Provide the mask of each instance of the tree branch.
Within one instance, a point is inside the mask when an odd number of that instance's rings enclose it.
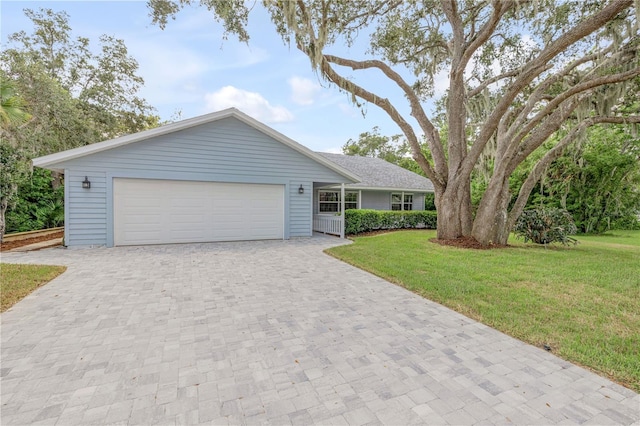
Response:
[[[507,229],[513,229],[514,225],[518,218],[522,213],[532,191],[546,169],[553,161],[560,157],[566,148],[582,131],[591,126],[604,123],[615,124],[640,123],[640,116],[621,117],[598,116],[600,117],[591,117],[583,121],[572,129],[565,137],[541,158],[530,173],[521,187],[517,198],[509,214],[507,225]]]
[[[323,55],[320,65],[321,71],[328,79],[339,87],[355,96],[359,97],[383,109],[389,116],[402,130],[412,147],[413,157],[432,181],[434,185],[439,191],[443,191],[446,185],[432,167],[421,152],[418,139],[410,124],[404,119],[387,98],[382,98],[375,94],[365,89],[340,75],[332,68],[329,61]],[[298,48],[306,54],[309,54],[302,45],[298,45]]]
[[[507,11],[515,6],[518,3],[514,1],[507,1],[493,0],[492,3],[493,11],[491,17],[480,29],[474,38],[471,39],[465,48],[464,54],[462,58],[462,62],[465,66],[479,47],[483,45],[491,36],[495,30],[502,17]]]
[[[515,70],[509,71],[493,77],[486,80],[482,82],[476,87],[468,92],[467,98],[470,99],[476,96],[482,92],[486,88],[490,85],[506,78],[517,76],[521,72],[520,68]]]
[[[371,10],[366,11],[349,18],[342,24],[342,28],[347,28],[350,24],[359,19],[372,16],[377,14],[383,7],[387,6],[386,10],[380,15],[382,15],[394,9],[403,3],[403,0],[397,0],[391,3],[382,2]],[[359,24],[356,28],[360,26]]]
[[[449,91],[447,99],[447,117],[449,136],[448,140],[449,170],[448,181],[458,181],[454,176],[459,173],[460,167],[467,155],[466,130],[466,120],[467,114],[464,81],[465,64],[463,62],[465,44],[464,33],[464,24],[458,10],[457,0],[441,0],[441,5],[450,25],[453,36],[449,43],[451,53],[449,79]]]
[[[412,52],[410,56],[404,57],[399,57],[395,63],[401,63],[403,64],[415,60],[415,57],[419,56],[426,51],[438,47],[443,49],[449,53],[449,46],[444,42],[440,42],[436,43],[424,45],[420,48]]]
[[[596,59],[602,55],[592,54],[577,60],[571,63],[560,72],[554,74],[548,77],[541,83],[538,86],[529,97],[529,99],[517,116],[513,123],[509,124],[509,129],[506,136],[508,140],[512,140],[516,132],[522,133],[521,128],[526,121],[529,126],[534,119],[529,116],[539,101],[548,99],[547,89],[552,85],[568,75],[568,74],[579,66]],[[605,68],[609,66],[611,62],[619,57],[619,52],[593,69]],[[607,53],[613,50],[612,45],[604,51]],[[542,118],[540,111],[535,117]],[[547,114],[552,110],[549,108],[545,108]],[[506,117],[510,119],[510,114],[507,112]],[[561,96],[567,92],[562,92]],[[551,100],[555,99],[552,96]]]
[[[324,55],[325,59],[329,62],[339,65],[349,67],[354,70],[358,70],[376,68],[382,71],[386,76],[397,84],[402,89],[410,103],[411,109],[411,115],[417,120],[427,139],[427,142],[434,158],[435,170],[438,174],[441,181],[446,183],[446,178],[448,171],[446,159],[439,134],[436,128],[426,115],[415,93],[409,84],[396,72],[392,68],[382,61],[376,60],[357,61],[338,57],[333,55]]]
[[[563,102],[574,95],[585,92],[597,87],[608,84],[618,83],[629,80],[640,75],[640,68],[636,68],[626,72],[605,76],[584,81],[552,99],[545,107],[532,118],[528,120],[526,125],[513,137],[513,142],[518,143],[542,121],[544,117],[548,115]]]
[[[574,112],[580,102],[578,98],[573,98],[553,111],[545,121],[537,128],[535,133],[530,134],[525,142],[521,144],[518,142],[512,142],[513,150],[510,150],[511,156],[507,156],[507,161],[505,161],[505,166],[508,174],[510,174],[536,149],[540,146],[554,133],[559,129],[562,125]]]
[[[453,41],[455,46],[456,44],[460,48],[464,45],[464,26],[461,18],[458,11],[457,6],[456,0],[441,0],[441,5],[451,27],[453,35]],[[454,48],[450,51],[455,51],[460,49]]]
[[[548,62],[565,50],[566,48],[592,33],[603,26],[623,10],[631,5],[634,0],[613,0],[598,12],[570,29],[557,39],[549,44],[539,55],[528,64],[504,94],[496,107],[487,119],[484,126],[476,138],[460,170],[460,174],[470,174],[487,143],[498,127],[500,120],[509,108],[516,96],[546,68]]]

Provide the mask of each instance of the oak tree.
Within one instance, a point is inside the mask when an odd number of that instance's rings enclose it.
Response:
[[[353,97],[354,102],[365,101],[382,109],[396,123],[411,146],[412,156],[434,184],[438,214],[438,238],[450,239],[471,235],[483,244],[505,243],[533,188],[547,166],[590,126],[605,123],[639,123],[639,114],[624,114],[617,108],[625,94],[626,83],[640,75],[638,13],[632,0],[315,0],[262,0],[276,30],[284,40],[305,54],[319,75]],[[234,34],[242,41],[249,41],[248,22],[253,5],[241,0],[220,2],[215,0],[149,0],[153,21],[163,26],[183,7],[196,3],[211,10],[229,34]],[[562,129],[566,135],[542,156],[520,188],[515,203],[510,203],[509,178],[516,168],[554,134]],[[482,161],[488,164],[490,178],[474,217],[471,206],[470,188],[472,172]],[[427,107],[441,78],[448,82],[444,101],[446,140],[441,139],[442,129]],[[359,83],[357,74],[374,72],[404,94],[406,103],[391,101],[382,84],[367,85]],[[344,44],[350,47],[351,57],[342,57],[335,52]]]
[[[20,31],[10,35],[7,44],[0,53],[0,67],[5,76],[12,80],[26,103],[33,118],[27,125],[20,128],[6,128],[2,137],[29,156],[44,155],[139,131],[158,125],[158,118],[153,115],[154,110],[138,93],[144,82],[138,74],[138,63],[128,52],[123,40],[105,34],[99,38],[98,54],[89,37],[74,37],[69,22],[69,14],[48,9],[31,10],[25,9],[25,14],[33,22],[33,32]]]

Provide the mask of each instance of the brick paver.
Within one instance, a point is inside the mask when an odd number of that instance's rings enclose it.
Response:
[[[640,422],[640,395],[538,349],[530,346],[323,254],[322,249],[344,242],[322,237],[300,240],[87,249],[51,249],[35,252],[2,254],[2,262],[68,265],[67,272],[1,315],[1,423],[5,425],[33,423],[42,424],[327,424],[361,425],[378,424],[631,424]]]

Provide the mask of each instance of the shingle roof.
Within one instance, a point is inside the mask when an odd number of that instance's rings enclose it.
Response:
[[[429,192],[433,192],[433,185],[430,180],[413,172],[378,158],[345,155],[317,152],[322,156],[354,174],[360,177],[361,182],[353,184],[347,184],[346,187],[357,188],[399,189]]]

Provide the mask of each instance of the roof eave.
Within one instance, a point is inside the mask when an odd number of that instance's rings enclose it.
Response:
[[[345,189],[354,190],[361,190],[384,191],[394,191],[413,192],[417,192],[432,193],[435,191],[432,189],[415,188],[389,187],[375,187],[365,186],[354,184],[349,184]],[[328,185],[319,189],[328,188],[340,188],[340,185]]]

